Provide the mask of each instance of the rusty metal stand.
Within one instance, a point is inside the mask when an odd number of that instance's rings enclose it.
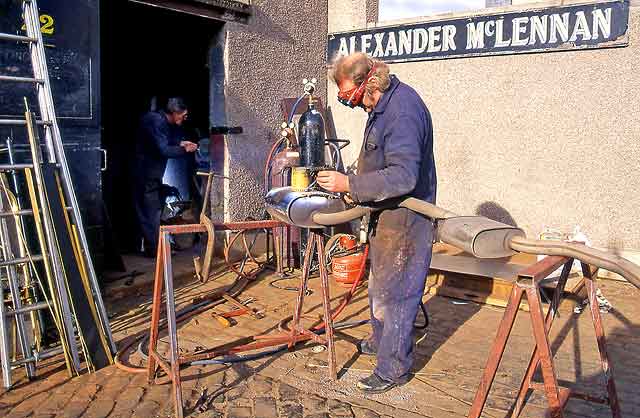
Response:
[[[479,418],[483,409],[518,312],[522,296],[526,294],[530,310],[533,331],[536,343],[512,413],[513,418],[519,416],[529,389],[541,389],[545,391],[548,403],[547,415],[553,418],[563,418],[563,408],[571,396],[591,402],[606,404],[610,406],[614,418],[621,417],[615,385],[606,348],[605,336],[596,295],[597,286],[595,280],[597,269],[583,263],[582,268],[601,361],[605,378],[608,397],[601,398],[577,392],[559,386],[553,363],[553,358],[549,341],[549,333],[558,309],[567,280],[574,260],[558,256],[549,256],[519,273],[503,316],[480,383],[467,418]],[[554,292],[546,317],[543,314],[540,292],[541,284],[548,275],[564,264],[563,270]],[[544,384],[533,383],[533,376],[540,365]]]
[[[324,259],[325,250],[324,245],[324,240],[321,232],[311,229],[308,243],[305,253],[302,275],[295,308],[294,313],[293,321],[291,325],[289,348],[292,349],[298,336],[303,335],[310,337],[316,343],[327,345],[328,351],[328,357],[329,377],[333,380],[337,380],[336,360],[335,355],[333,322],[331,311],[327,268]],[[326,337],[323,337],[303,327],[300,321],[312,262],[314,252],[317,252],[319,259],[319,270],[321,282]]]
[[[172,387],[175,411],[175,417],[183,418],[183,407],[180,372],[180,364],[189,363],[193,359],[179,356],[176,318],[170,243],[169,238],[171,234],[178,234],[204,232],[214,233],[215,229],[224,230],[272,229],[284,225],[278,221],[269,220],[265,221],[256,221],[213,224],[213,230],[202,224],[172,225],[160,227],[155,274],[152,313],[150,328],[148,370],[148,378],[150,383],[154,382],[158,366],[163,369],[172,382]],[[157,345],[159,334],[162,296],[163,286],[165,290],[166,308],[166,317],[169,339],[169,360],[163,358],[157,351]]]

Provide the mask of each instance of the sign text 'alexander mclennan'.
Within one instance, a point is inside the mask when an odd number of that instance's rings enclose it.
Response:
[[[598,48],[628,45],[628,34],[629,0],[548,8],[516,12],[384,27],[379,27],[363,30],[330,34],[328,42],[328,58],[332,59],[336,54],[346,55],[357,51],[361,51],[387,62],[413,61],[471,56],[539,52],[588,48]]]

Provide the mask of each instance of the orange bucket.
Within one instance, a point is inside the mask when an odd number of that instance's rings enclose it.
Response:
[[[358,278],[361,272],[360,268],[363,260],[364,254],[361,252],[341,257],[334,258],[332,261],[332,273],[335,280],[338,284],[349,288]]]

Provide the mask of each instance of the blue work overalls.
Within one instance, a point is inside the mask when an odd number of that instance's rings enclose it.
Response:
[[[168,159],[181,157],[187,154],[184,148],[179,145],[184,134],[180,127],[170,124],[163,112],[148,112],[142,118],[138,132],[135,153],[133,186],[135,209],[141,233],[145,241],[145,253],[150,256],[155,255],[161,218],[161,211],[164,204],[162,193],[162,180],[166,167]]]
[[[377,366],[375,373],[384,379],[400,383],[407,381],[413,361],[413,326],[424,290],[432,253],[433,225],[430,219],[403,208],[395,208],[375,213],[372,217],[370,228],[370,250],[371,272],[368,285],[372,329],[371,344],[377,351]],[[350,174],[350,194],[357,203],[382,202],[404,196],[412,196],[435,204],[436,193],[436,172],[433,151],[433,133],[431,117],[426,105],[415,91],[392,75],[390,86],[369,115],[365,130],[363,145],[359,156],[357,174]]]

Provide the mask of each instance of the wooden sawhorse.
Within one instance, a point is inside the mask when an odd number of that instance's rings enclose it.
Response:
[[[554,367],[549,338],[549,333],[558,309],[567,280],[574,260],[566,257],[556,256],[548,256],[519,273],[513,288],[492,348],[479,386],[467,418],[479,418],[483,409],[518,312],[522,296],[526,294],[530,310],[532,326],[536,344],[513,410],[512,417],[518,417],[522,409],[528,389],[541,389],[545,391],[548,403],[547,415],[553,418],[563,418],[563,408],[571,396],[591,402],[609,404],[614,418],[620,418],[621,414],[611,367],[607,354],[605,336],[596,295],[597,287],[595,280],[597,269],[582,263],[583,274],[588,295],[588,300],[595,331],[608,397],[601,398],[573,391],[567,388],[559,387]],[[564,266],[553,294],[546,318],[543,314],[540,292],[540,287],[545,278],[560,266]],[[544,384],[532,383],[534,373],[540,365]]]

